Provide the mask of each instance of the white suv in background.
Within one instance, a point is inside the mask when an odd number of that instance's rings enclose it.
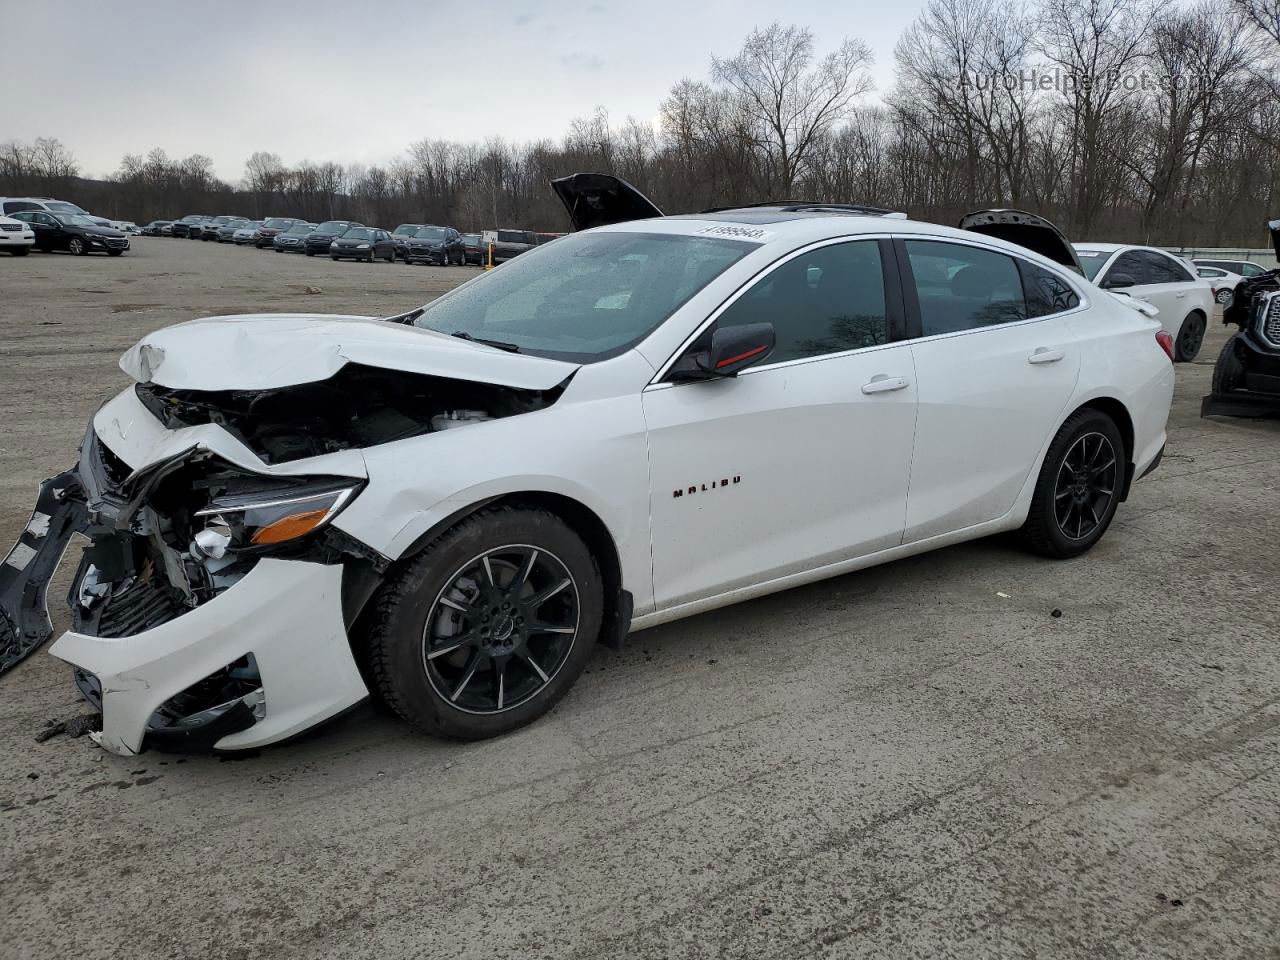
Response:
[[[1166,331],[1174,338],[1177,362],[1193,361],[1200,351],[1209,318],[1212,314],[1215,302],[1214,291],[1207,281],[1196,276],[1186,262],[1162,250],[1150,247],[1109,243],[1079,243],[1073,245],[1087,276],[1103,289],[1127,295],[1155,306],[1159,312],[1158,318]]]
[[[28,210],[41,210],[54,213],[61,213],[81,215],[88,215],[87,211],[75,204],[65,201],[41,197],[2,197],[0,201],[0,215],[9,216],[16,212]]]
[[[25,256],[34,246],[34,233],[30,224],[4,216],[0,216],[0,249],[5,251],[15,256]]]

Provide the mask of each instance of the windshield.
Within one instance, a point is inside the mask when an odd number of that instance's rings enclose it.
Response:
[[[497,242],[514,243],[535,243],[534,238],[528,233],[521,231],[506,231],[501,230],[497,231]]]
[[[287,236],[301,236],[311,232],[315,228],[311,225],[307,224],[302,224],[291,227],[286,233]]]
[[[475,245],[481,243],[481,236],[478,234],[462,234],[462,240],[469,245]]]
[[[1095,251],[1076,248],[1076,253],[1087,277],[1092,280],[1096,277],[1103,264],[1111,257],[1111,251]]]
[[[293,221],[287,218],[271,218],[263,222],[263,227],[271,229],[285,229],[292,225]]]
[[[345,221],[327,221],[316,228],[317,232],[336,234],[340,235],[346,231],[352,224]]]
[[[64,213],[53,213],[52,215],[60,222],[65,225],[84,226],[93,227],[100,226],[86,216]]]
[[[688,299],[757,246],[740,241],[685,235],[608,232],[573,234],[562,241],[533,250],[428,305],[414,324],[445,334],[465,333],[473,338],[508,342],[526,353],[576,362],[594,362],[618,355],[651,333]]]
[[[394,235],[409,236],[413,235],[416,231],[420,229],[421,225],[415,224],[402,224],[397,226],[393,232]]]
[[[348,230],[342,235],[344,239],[367,240],[372,239],[372,234],[370,229],[361,227],[355,227]]]
[[[87,213],[84,209],[74,204],[63,201],[46,201],[45,206],[47,210],[57,213],[76,214],[83,215]]]
[[[418,230],[414,236],[418,239],[437,240],[444,239],[445,233],[444,228],[427,226]]]

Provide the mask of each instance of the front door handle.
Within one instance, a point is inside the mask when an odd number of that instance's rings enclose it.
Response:
[[[1176,293],[1176,298],[1181,299],[1186,298],[1186,292],[1185,291]]]
[[[1042,347],[1036,349],[1028,358],[1028,362],[1032,364],[1044,364],[1056,362],[1062,360],[1065,355],[1064,351],[1059,349],[1052,350]]]
[[[904,389],[909,385],[909,381],[902,377],[891,377],[881,374],[874,376],[872,380],[862,386],[862,393],[868,395],[890,392]]]

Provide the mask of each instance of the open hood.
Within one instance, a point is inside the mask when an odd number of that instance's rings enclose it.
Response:
[[[962,217],[957,225],[961,229],[999,238],[1026,248],[1073,270],[1082,275],[1084,272],[1072,246],[1063,233],[1047,219],[1024,211],[1009,209],[990,209],[969,213]]]
[[[237,390],[263,390],[327,380],[348,363],[531,390],[548,390],[563,382],[579,365],[513,353],[420,328],[363,317],[283,314],[210,317],[176,325],[149,334],[121,357],[120,367],[137,381],[175,389],[214,391]]]
[[[1277,259],[1280,260],[1280,219],[1269,221],[1268,226],[1273,246]]]
[[[604,225],[665,216],[661,210],[630,183],[616,176],[594,173],[580,173],[552,180],[551,185],[567,209],[573,230],[583,230]]]

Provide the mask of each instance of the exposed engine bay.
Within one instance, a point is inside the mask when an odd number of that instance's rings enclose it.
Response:
[[[138,383],[134,390],[146,408],[170,429],[212,423],[222,426],[253,450],[264,462],[273,464],[318,456],[341,450],[367,447],[467,424],[535,411],[553,404],[563,391],[563,384],[548,390],[530,390],[347,363],[336,375],[324,380],[265,390],[202,391],[167,388],[153,382]]]

